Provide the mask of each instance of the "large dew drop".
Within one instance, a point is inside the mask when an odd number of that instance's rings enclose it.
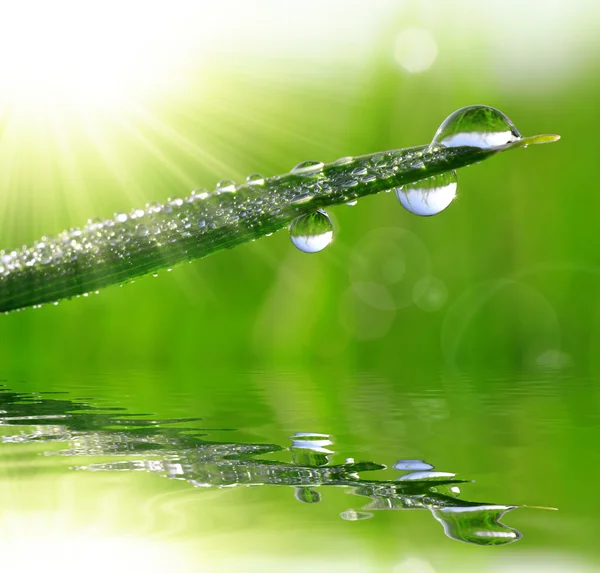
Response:
[[[504,114],[498,110],[488,106],[476,105],[462,108],[454,112],[441,124],[434,137],[431,145],[441,145],[447,147],[467,146],[487,149],[499,147],[521,139],[521,135],[510,119]]]
[[[333,236],[333,227],[330,219],[325,211],[320,210],[300,216],[293,220],[289,227],[291,242],[300,250],[307,253],[313,253],[321,251],[331,243]]]
[[[395,190],[398,199],[404,208],[414,214],[421,216],[430,216],[438,214],[449,206],[456,196],[457,186],[457,178],[456,171],[452,171],[443,173],[405,185]]]

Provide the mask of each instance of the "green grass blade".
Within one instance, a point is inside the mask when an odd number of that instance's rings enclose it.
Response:
[[[288,226],[293,219],[302,214],[355,200],[444,172],[479,162],[496,153],[517,146],[513,143],[503,147],[484,150],[473,147],[439,147],[421,146],[342,159],[314,170],[277,176],[237,186],[233,190],[196,195],[164,204],[156,204],[105,220],[91,220],[82,229],[71,229],[51,238],[43,237],[31,246],[0,252],[0,312],[53,302],[128,281],[188,261],[259,238]],[[534,144],[552,140],[547,135],[524,139]]]

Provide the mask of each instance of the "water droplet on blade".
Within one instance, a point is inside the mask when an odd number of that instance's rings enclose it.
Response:
[[[510,119],[504,114],[498,110],[488,106],[476,105],[462,108],[451,114],[441,125],[433,138],[432,145],[441,145],[448,147],[466,146],[487,149],[498,147],[521,139],[521,135]]]
[[[354,158],[351,156],[345,156],[335,160],[332,164],[332,165],[339,166],[341,166],[349,164],[353,162]]]
[[[308,160],[298,164],[292,168],[291,173],[297,175],[312,175],[318,172],[324,167],[324,163],[314,160]]]
[[[449,171],[451,172],[442,173],[429,178],[405,185],[395,190],[397,198],[405,209],[414,214],[421,216],[432,216],[438,214],[449,206],[456,196],[457,186],[457,178],[456,171]]]
[[[307,253],[313,253],[321,251],[331,243],[333,236],[333,227],[330,219],[325,211],[320,210],[308,214],[302,215],[293,220],[289,227],[290,233],[290,237],[294,245],[300,250]]]
[[[246,179],[246,183],[249,185],[263,185],[264,183],[264,178],[261,174],[255,173],[248,175]]]
[[[231,180],[222,180],[217,183],[215,190],[218,194],[222,193],[235,192],[236,188],[235,182]]]

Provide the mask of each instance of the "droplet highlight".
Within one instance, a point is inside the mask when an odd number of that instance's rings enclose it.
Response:
[[[300,216],[293,220],[289,227],[291,240],[295,247],[304,252],[309,253],[313,253],[321,251],[331,243],[333,238],[333,226],[329,217],[324,210],[319,210],[314,212]]]
[[[246,183],[249,185],[263,185],[264,183],[264,178],[261,174],[255,173],[248,175],[246,179]]]
[[[231,180],[222,180],[217,183],[215,190],[218,194],[223,193],[235,192],[236,188],[235,182]]]
[[[396,196],[404,208],[414,214],[421,216],[433,216],[445,210],[452,202],[455,199],[457,190],[457,176],[456,171],[442,173],[426,179],[411,183],[395,189]]]
[[[323,169],[324,163],[319,161],[313,160],[308,160],[302,162],[298,164],[292,168],[291,173],[297,175],[312,175],[317,173]]]
[[[502,112],[492,107],[480,105],[475,105],[462,108],[454,112],[441,124],[434,137],[431,145],[442,145],[446,147],[468,146],[483,149],[489,149],[499,147],[521,139],[521,135],[510,119]]]

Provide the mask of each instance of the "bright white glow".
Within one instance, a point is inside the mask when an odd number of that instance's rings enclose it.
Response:
[[[176,7],[155,5],[151,3],[106,1],[102,2],[81,2],[77,0],[59,0],[55,2],[30,2],[24,1],[4,3],[0,25],[0,93],[22,105],[26,103],[38,105],[60,102],[79,103],[83,101],[110,103],[132,94],[132,90],[145,91],[172,80],[183,64],[191,44],[185,19],[174,20],[172,12],[178,13]]]
[[[179,545],[158,540],[132,536],[123,536],[101,532],[94,528],[82,529],[69,519],[73,516],[63,512],[48,513],[42,512],[11,512],[10,516],[9,527],[4,530],[0,545],[2,557],[3,570],[39,571],[68,573],[78,571],[97,573],[108,571],[143,571],[147,573],[157,573],[170,570],[175,571],[196,571],[192,556],[184,555]]]
[[[405,559],[395,567],[394,566],[393,573],[435,573],[435,570],[431,564],[427,561],[423,559],[415,557],[410,557]]]
[[[416,28],[411,28],[403,31],[399,34],[396,40],[395,51],[395,57],[397,61],[404,69],[410,73],[419,73],[427,71],[436,60],[438,52],[437,45],[434,38],[427,30]]]

